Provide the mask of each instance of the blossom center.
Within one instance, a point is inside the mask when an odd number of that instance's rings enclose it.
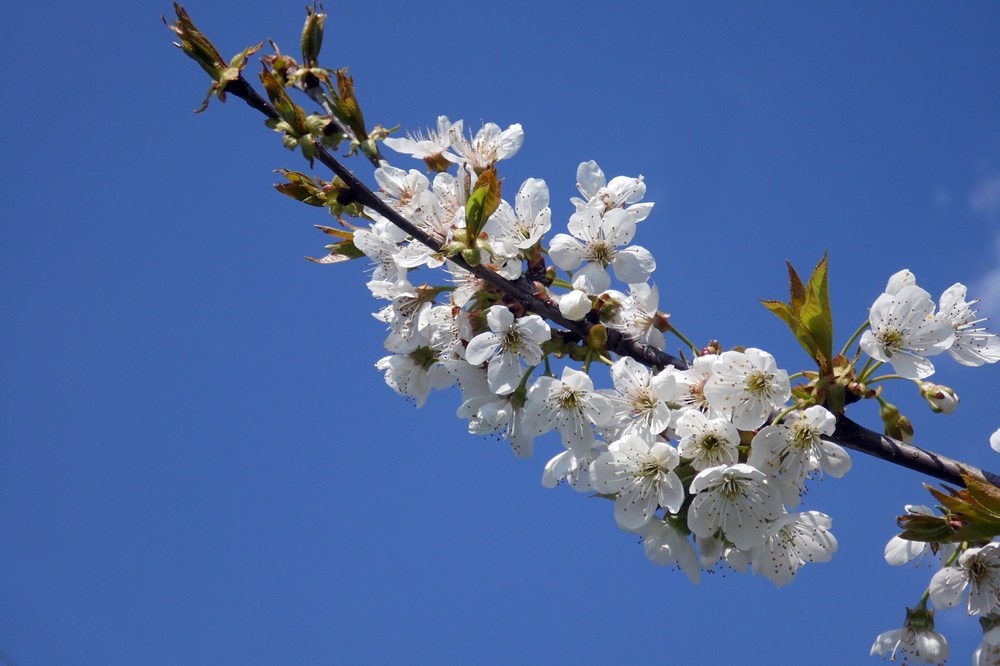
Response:
[[[616,199],[614,194],[606,187],[602,187],[598,191],[595,197],[604,204],[606,211],[610,210],[616,206]]]
[[[879,338],[888,355],[904,350],[905,345],[905,336],[903,332],[898,329],[888,329],[881,332]]]
[[[588,252],[589,258],[592,262],[598,262],[605,267],[609,265],[614,257],[614,247],[604,240],[596,240],[591,242]]]
[[[811,424],[805,423],[800,421],[793,426],[791,430],[791,445],[796,448],[803,449],[811,448],[814,444],[817,438],[817,433]]]
[[[745,383],[745,389],[749,394],[754,396],[765,397],[769,395],[770,383],[772,379],[772,375],[762,371],[755,371],[747,376]]]
[[[653,479],[659,475],[661,471],[661,467],[659,462],[653,458],[649,458],[640,465],[636,473],[638,477]]]
[[[706,451],[711,452],[715,450],[721,446],[722,442],[718,436],[714,433],[708,433],[703,436],[699,442],[700,448]]]
[[[561,407],[568,410],[574,410],[579,408],[580,402],[578,392],[571,388],[564,385],[558,397],[558,401]]]
[[[509,351],[516,352],[520,347],[522,343],[522,335],[516,328],[512,328],[504,334],[502,341],[502,346]]]

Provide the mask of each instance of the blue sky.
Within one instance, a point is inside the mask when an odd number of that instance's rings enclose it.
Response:
[[[468,436],[454,415],[457,393],[437,394],[419,411],[388,390],[373,365],[384,352],[360,265],[317,267],[301,258],[322,254],[323,237],[311,227],[330,219],[273,192],[274,169],[303,167],[238,99],[193,116],[208,84],[200,70],[175,49],[159,18],[169,4],[145,2],[56,3],[43,13],[17,2],[0,7],[8,32],[7,130],[1,135],[6,237],[0,247],[0,529],[0,664],[82,664],[599,663],[653,659],[675,663],[863,664],[875,634],[899,625],[933,570],[885,566],[881,553],[904,503],[926,502],[921,476],[857,455],[847,478],[814,483],[803,507],[830,513],[841,548],[831,563],[806,567],[795,583],[779,591],[763,578],[715,573],[693,587],[680,573],[648,564],[634,538],[617,531],[609,504],[538,484],[543,463],[559,442],[546,439],[532,461],[516,461],[503,444]],[[415,129],[438,117],[524,125],[526,146],[503,170],[510,183],[541,176],[549,182],[555,226],[566,223],[577,163],[594,158],[609,175],[643,175],[656,210],[640,229],[641,242],[657,256],[661,307],[693,339],[767,348],[792,372],[807,362],[785,329],[756,299],[785,297],[785,259],[806,271],[829,249],[839,341],[855,328],[891,273],[908,266],[933,295],[960,280],[1000,313],[1000,7],[993,3],[572,3],[511,2],[485,4],[331,3],[324,62],[350,68],[368,121]],[[933,415],[901,384],[895,392],[926,447],[1000,472],[986,438],[999,424],[997,367],[968,371],[942,359],[936,379],[960,392],[962,407],[951,417]],[[303,4],[218,1],[186,4],[190,13],[227,56],[268,36],[296,54]],[[937,617],[960,664],[979,641],[977,624],[955,610]],[[851,415],[873,427],[878,420],[873,405],[861,405]],[[359,160],[352,166],[370,182],[370,167]]]

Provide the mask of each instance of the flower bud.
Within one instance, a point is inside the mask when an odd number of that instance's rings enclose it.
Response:
[[[922,382],[920,386],[920,393],[927,401],[931,409],[936,413],[942,413],[949,414],[955,411],[959,402],[959,398],[955,392],[949,387],[928,382]]]
[[[559,299],[559,309],[561,314],[568,319],[574,321],[580,321],[591,311],[592,305],[590,299],[585,292],[578,290],[574,290],[564,295]]]
[[[901,414],[898,408],[890,403],[886,402],[882,402],[880,409],[880,415],[884,425],[884,431],[887,436],[900,440],[906,443],[912,443],[914,431],[912,424],[908,418]]]

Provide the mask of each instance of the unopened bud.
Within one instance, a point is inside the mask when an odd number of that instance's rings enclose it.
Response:
[[[568,319],[574,321],[580,321],[591,311],[592,305],[590,298],[582,291],[578,290],[574,290],[564,295],[559,299],[559,309],[561,314]]]
[[[711,340],[706,347],[702,349],[701,354],[703,356],[716,354],[715,355],[722,353],[722,346],[718,340]]]
[[[428,169],[434,172],[444,172],[448,170],[452,164],[450,161],[443,157],[443,153],[436,153],[436,154],[425,156],[423,159]]]
[[[914,431],[912,424],[908,418],[901,414],[897,407],[887,402],[882,402],[880,409],[880,415],[884,425],[884,432],[888,436],[902,441],[908,443],[912,442]]]
[[[926,399],[931,409],[936,413],[942,413],[949,414],[955,411],[959,402],[959,398],[955,392],[949,387],[928,382],[922,382],[920,386],[921,395]]]
[[[326,14],[321,11],[317,12],[314,8],[307,7],[307,17],[301,38],[301,42],[302,56],[304,64],[309,67],[316,67],[318,62],[318,57],[322,43]]]

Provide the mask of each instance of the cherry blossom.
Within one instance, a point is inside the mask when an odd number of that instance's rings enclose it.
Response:
[[[832,521],[828,515],[815,511],[784,515],[770,525],[763,540],[752,551],[752,562],[754,571],[766,577],[778,587],[782,587],[793,580],[799,568],[808,562],[825,562],[830,560],[837,549],[837,541],[829,531]]]
[[[698,537],[711,537],[721,531],[726,539],[742,550],[748,550],[757,545],[764,537],[769,521],[775,520],[782,514],[780,497],[774,488],[767,484],[765,475],[757,469],[746,464],[719,465],[702,471],[691,482],[690,492],[695,496],[688,513],[688,527]]]
[[[771,354],[756,348],[749,348],[742,352],[731,351],[722,353],[714,363],[712,375],[705,384],[704,395],[713,408],[731,417],[734,424],[741,430],[753,430],[764,424],[774,408],[783,405],[790,396],[790,385],[787,373],[777,368],[775,360]]]
[[[957,566],[944,567],[935,574],[931,580],[929,590],[931,600],[936,608],[950,608],[960,603],[966,588],[969,588],[967,607],[971,615],[982,615],[1000,610],[1000,544],[993,542],[981,547],[968,548],[959,556]]]
[[[551,332],[547,323],[537,315],[531,315],[518,319],[504,306],[491,306],[486,317],[490,330],[479,334],[469,342],[465,352],[466,360],[475,366],[488,361],[488,380],[490,389],[501,395],[512,393],[520,383],[522,375],[521,359],[529,366],[535,366],[541,361],[542,355],[540,344],[551,338]]]
[[[650,521],[658,507],[662,507],[673,513],[678,512],[684,499],[684,489],[679,477],[673,470],[679,462],[677,451],[670,445],[659,441],[650,446],[642,437],[629,435],[610,444],[608,451],[599,457],[591,468],[591,484],[602,492],[616,495],[615,504],[615,518],[619,525],[626,529],[638,529]]]
[[[604,213],[592,208],[585,208],[573,214],[568,224],[568,229],[572,235],[558,234],[552,238],[549,251],[552,261],[560,268],[566,271],[575,271],[583,262],[587,263],[573,278],[574,287],[585,290],[590,294],[600,294],[610,287],[611,281],[606,269],[611,265],[618,280],[629,284],[645,282],[655,269],[656,263],[650,252],[641,246],[625,247],[633,238],[636,228],[636,221],[622,209],[615,209]]]
[[[923,379],[934,373],[934,365],[924,357],[938,354],[948,349],[955,341],[952,327],[946,318],[933,314],[934,305],[928,293],[916,285],[906,285],[894,293],[882,293],[870,309],[869,321],[871,328],[861,336],[860,345],[864,352],[876,360],[891,363],[897,374],[910,379]]]
[[[699,411],[693,409],[684,412],[679,418],[675,430],[680,439],[679,452],[681,457],[690,460],[693,468],[700,471],[721,465],[731,465],[738,461],[738,446],[740,442],[739,432],[729,419],[719,418],[710,419]]]
[[[588,459],[596,439],[591,425],[605,425],[612,417],[614,412],[610,399],[595,392],[592,379],[585,373],[566,366],[563,370],[561,379],[545,376],[539,377],[528,391],[525,416],[540,435],[555,428],[560,432],[565,447],[573,452],[576,458]]]
[[[940,316],[951,323],[954,334],[954,344],[948,348],[949,355],[962,365],[971,366],[979,366],[1000,361],[1000,338],[993,334],[986,332],[985,328],[975,326],[986,319],[977,317],[977,311],[972,308],[978,301],[966,302],[966,287],[960,283],[955,283],[942,294],[940,301]]]

